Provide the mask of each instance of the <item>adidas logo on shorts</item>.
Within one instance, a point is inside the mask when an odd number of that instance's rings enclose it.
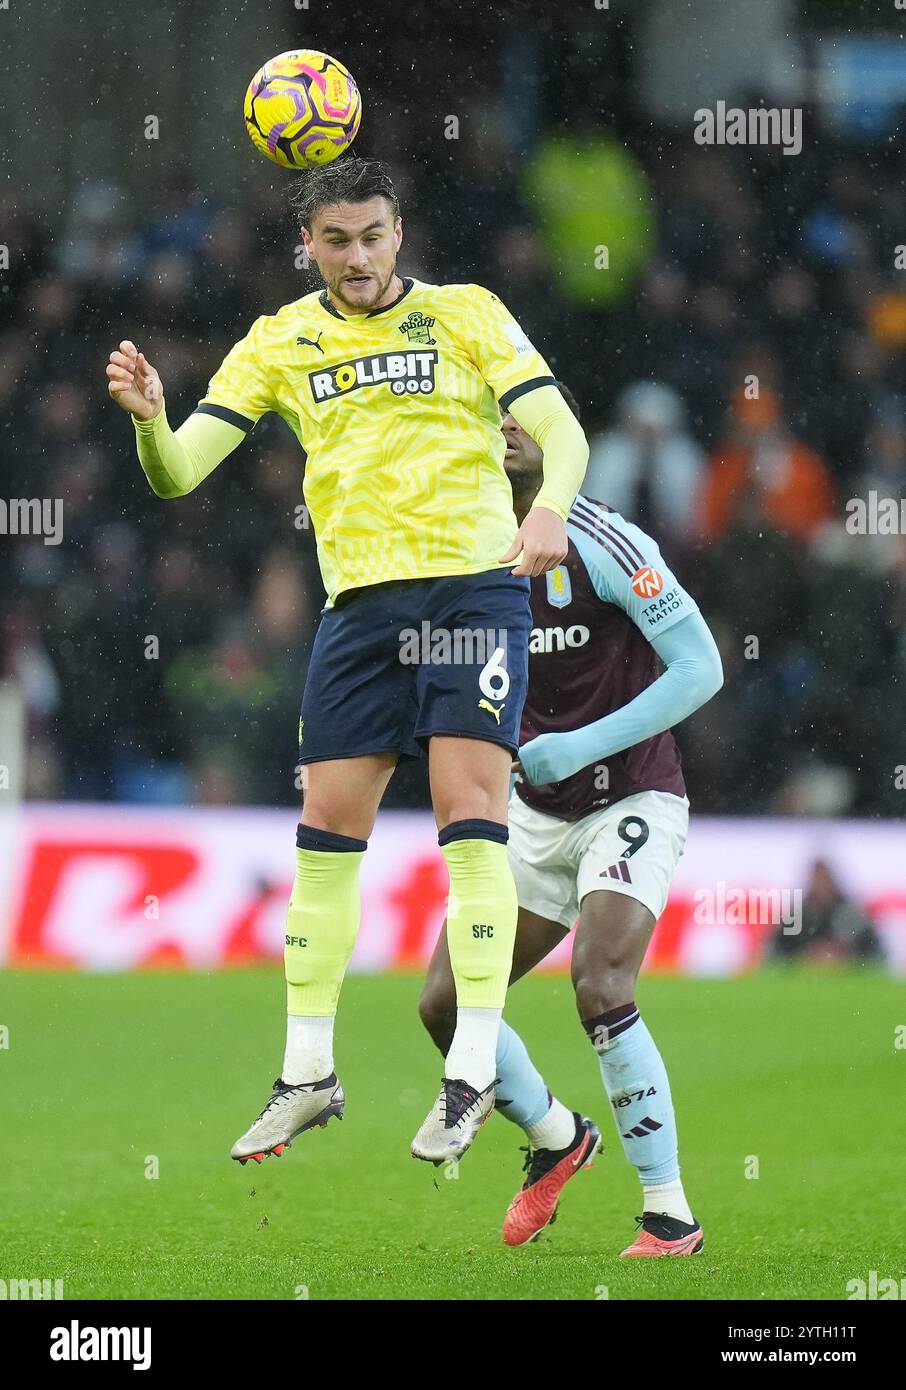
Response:
[[[623,881],[628,884],[632,883],[629,867],[626,861],[621,859],[615,864],[611,866],[606,870],[601,872],[600,876]]]

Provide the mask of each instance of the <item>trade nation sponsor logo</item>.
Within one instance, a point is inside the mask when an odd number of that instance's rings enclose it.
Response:
[[[649,566],[644,566],[634,573],[631,580],[632,589],[640,598],[652,598],[658,595],[663,588],[663,578],[658,571]]]
[[[648,627],[654,627],[684,607],[684,595],[678,585],[665,593],[663,577],[656,571],[649,569],[638,570],[633,578],[632,587],[635,593],[641,597],[651,599],[641,610]]]
[[[309,373],[309,379],[314,402],[319,403],[345,395],[362,388],[388,385],[393,394],[431,394],[435,388],[435,370],[438,358],[435,350],[373,354]]]

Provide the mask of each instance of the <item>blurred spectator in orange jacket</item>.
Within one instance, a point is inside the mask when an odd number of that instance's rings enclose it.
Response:
[[[777,395],[762,387],[758,399],[748,399],[741,388],[733,393],[731,409],[731,430],[727,442],[712,454],[705,480],[702,499],[702,525],[705,536],[718,537],[739,524],[753,528],[763,524],[807,542],[833,514],[833,487],[828,467],[816,452],[790,435],[782,423]]]

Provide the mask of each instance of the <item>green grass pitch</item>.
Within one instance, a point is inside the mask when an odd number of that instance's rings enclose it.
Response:
[[[414,1012],[420,980],[406,975],[347,979],[337,1031],[337,1064],[347,1095],[347,1118],[300,1137],[284,1157],[242,1167],[228,1160],[229,1146],[262,1106],[282,1059],[282,978],[273,969],[209,974],[100,975],[13,973],[0,977],[0,1022],[8,1027],[8,1047],[0,1050],[0,1164],[5,1186],[0,1278],[63,1278],[65,1297],[183,1299],[333,1299],[596,1300],[667,1299],[845,1299],[847,1280],[905,1276],[902,1229],[891,1213],[903,1176],[906,1051],[896,1048],[897,1029],[906,1023],[902,983],[869,970],[766,972],[728,981],[644,980],[638,1000],[667,1060],[679,1119],[681,1157],[688,1194],[707,1234],[705,1251],[693,1260],[619,1261],[640,1207],[638,1181],[622,1155],[592,1053],[576,1021],[569,982],[563,977],[530,978],[512,990],[507,1017],[523,1034],[557,1096],[598,1119],[607,1152],[567,1185],[557,1223],[530,1247],[509,1251],[500,1241],[500,1222],[521,1177],[520,1131],[496,1115],[488,1122],[454,1180],[409,1156],[409,1142],[435,1095],[441,1067]]]

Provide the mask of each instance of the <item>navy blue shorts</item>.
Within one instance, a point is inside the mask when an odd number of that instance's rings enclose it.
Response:
[[[385,582],[341,594],[335,606],[321,613],[302,701],[299,760],[300,764],[392,751],[403,757],[418,757],[432,735],[460,735],[498,743],[515,752],[527,687],[529,633],[531,628],[530,581],[502,568],[471,575]]]

